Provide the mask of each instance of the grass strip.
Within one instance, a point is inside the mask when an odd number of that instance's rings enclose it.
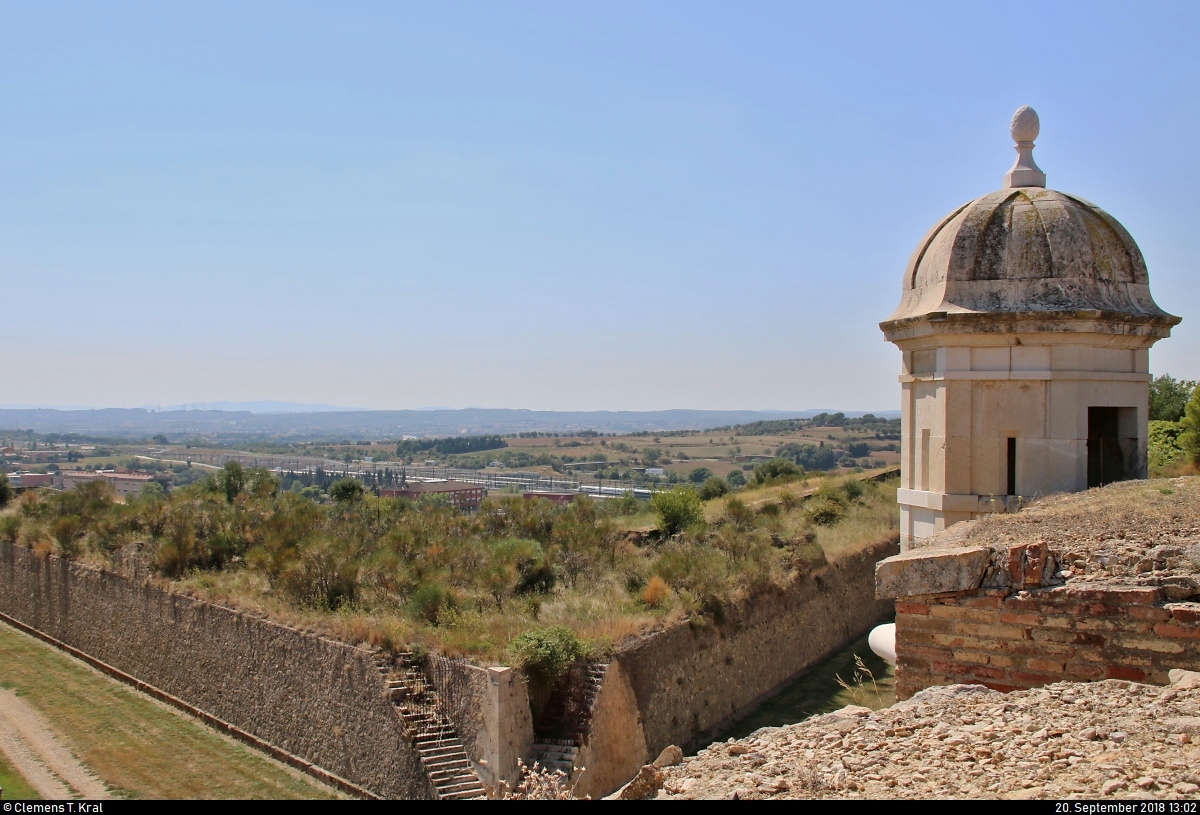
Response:
[[[40,712],[64,738],[77,757],[119,796],[131,798],[176,799],[230,798],[287,799],[336,797],[331,790],[250,750],[86,667],[55,649],[0,623],[0,684],[13,689]],[[18,796],[16,782],[11,793],[5,781],[5,798]],[[0,764],[0,779],[5,779],[5,764]]]

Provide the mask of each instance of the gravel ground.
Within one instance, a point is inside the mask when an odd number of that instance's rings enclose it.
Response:
[[[1062,572],[1056,577],[1071,583],[1119,583],[1125,585],[1178,585],[1200,590],[1200,525],[1200,477],[1189,477],[1122,482],[1081,493],[1050,496],[1028,505],[1019,512],[993,515],[957,526],[923,542],[927,546],[989,546],[1000,549],[1008,545],[1043,542],[1051,548]]]
[[[761,729],[746,739],[713,744],[676,766],[666,768],[658,799],[941,798],[1191,798],[1200,790],[1200,674],[1185,673],[1182,680],[1167,688],[1113,680],[1091,683],[1062,683],[1004,694],[972,684],[926,689],[908,700],[876,712],[855,706],[786,727]]]

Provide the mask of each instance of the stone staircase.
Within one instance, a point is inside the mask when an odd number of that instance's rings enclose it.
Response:
[[[545,769],[562,771],[570,778],[582,743],[590,727],[590,714],[602,685],[608,663],[594,663],[587,666],[580,691],[575,697],[561,700],[562,711],[555,711],[557,715],[567,720],[567,734],[559,737],[541,736],[533,746],[535,760]]]
[[[464,747],[451,721],[438,710],[438,694],[428,681],[418,662],[411,653],[401,653],[397,666],[381,662],[377,667],[385,680],[390,697],[419,755],[422,767],[438,798],[445,800],[472,800],[487,799],[486,790],[472,767]]]

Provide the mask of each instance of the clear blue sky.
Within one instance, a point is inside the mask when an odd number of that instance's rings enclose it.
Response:
[[[265,399],[391,408],[433,405],[577,409],[898,407],[898,353],[876,328],[898,302],[900,278],[912,248],[933,221],[954,206],[998,187],[1013,155],[1006,125],[1015,107],[1031,103],[1043,119],[1036,157],[1052,186],[1096,202],[1124,223],[1144,250],[1157,302],[1185,322],[1152,352],[1153,371],[1200,378],[1200,195],[1199,4],[791,4],[780,2],[654,2],[206,3],[4,3],[0,9],[0,326],[4,351],[0,403],[126,405]]]

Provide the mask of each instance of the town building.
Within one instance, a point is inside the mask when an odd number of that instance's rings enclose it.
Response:
[[[10,477],[10,481],[12,486],[24,489],[29,489],[41,487],[48,487],[53,485],[53,475],[46,473],[21,473]]]
[[[1001,510],[1028,498],[1059,492],[1072,492],[1145,475],[1149,383],[1148,350],[1181,320],[1160,309],[1151,297],[1145,260],[1133,238],[1113,216],[1083,199],[1049,189],[1031,154],[1041,125],[1034,110],[1023,106],[1013,117],[1010,130],[1018,157],[1000,189],[960,206],[938,221],[919,243],[905,271],[900,306],[879,328],[902,352],[901,547],[906,548],[956,523]]]
[[[424,496],[437,496],[456,508],[466,511],[474,511],[478,509],[486,492],[482,486],[458,481],[428,481],[422,482],[410,481],[406,484],[389,487],[384,487],[379,490],[380,497],[393,498],[401,497],[416,500]]]
[[[148,483],[154,480],[153,476],[139,473],[126,473],[107,471],[63,471],[58,475],[57,485],[64,490],[73,489],[82,484],[98,480],[103,480],[111,486],[116,496],[122,499],[128,496],[139,494]]]

